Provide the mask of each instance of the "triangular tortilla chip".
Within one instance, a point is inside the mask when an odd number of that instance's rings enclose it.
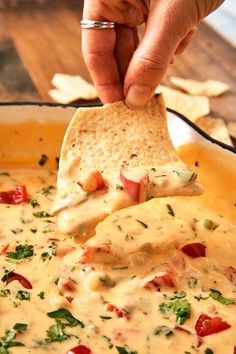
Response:
[[[62,148],[57,185],[57,193],[52,212],[58,215],[58,224],[60,231],[86,237],[93,234],[97,223],[116,210],[135,204],[123,187],[120,178],[120,171],[125,169],[135,174],[145,172],[148,176],[148,192],[145,200],[159,196],[182,195],[199,195],[202,191],[202,187],[195,181],[196,175],[190,171],[186,165],[179,159],[168,134],[164,102],[161,95],[156,95],[148,104],[145,109],[133,111],[128,108],[123,101],[97,108],[80,108],[74,116],[66,133]],[[103,178],[106,182],[106,189],[96,191],[92,193],[85,193],[77,182],[82,180],[84,176],[97,170],[101,172]]]
[[[210,113],[210,109],[209,98],[202,96],[192,96],[188,95],[176,90],[167,87],[162,85],[159,85],[155,92],[162,92],[167,107],[177,111],[185,116],[193,122],[197,119]]]
[[[229,135],[226,124],[221,118],[215,118],[209,116],[205,117],[201,117],[194,123],[198,126],[209,135],[216,140],[217,140],[226,144],[232,146],[232,142]]]
[[[62,103],[70,103],[79,99],[85,99],[89,100],[97,98],[97,93],[95,87],[91,84],[78,75],[70,75],[57,73],[53,77],[52,84],[57,88],[49,91],[50,96],[56,101]]]
[[[170,76],[170,81],[173,85],[189,94],[194,95],[202,95],[210,97],[214,97],[218,96],[227,91],[230,89],[230,86],[222,82],[215,80],[198,81],[194,80],[186,79],[181,78],[172,76],[171,78]]]

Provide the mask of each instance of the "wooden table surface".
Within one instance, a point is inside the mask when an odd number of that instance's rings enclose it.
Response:
[[[84,63],[81,51],[81,38],[80,21],[82,14],[83,0],[63,0],[38,2],[31,1],[20,2],[18,6],[5,8],[0,10],[0,102],[25,101],[42,101],[53,102],[47,92],[51,89],[51,77],[57,72],[72,74],[78,74],[90,81],[92,81]],[[169,69],[164,82],[168,83],[168,76],[172,75],[201,80],[210,79],[217,79],[229,84],[232,88],[229,92],[217,98],[211,99],[212,116],[221,117],[227,120],[236,120],[236,49],[205,23],[201,23],[192,42],[184,53],[176,59],[175,65]]]

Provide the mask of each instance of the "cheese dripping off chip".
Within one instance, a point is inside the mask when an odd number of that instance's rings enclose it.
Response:
[[[162,92],[167,107],[177,111],[185,116],[190,120],[194,122],[199,118],[206,115],[210,113],[210,109],[209,98],[202,96],[192,96],[183,93],[177,90],[172,89],[162,85],[159,85],[155,92]]]
[[[196,180],[196,174],[190,171],[186,165],[179,158],[168,135],[165,105],[161,94],[152,98],[145,108],[141,110],[130,110],[122,101],[96,108],[79,108],[72,120],[65,135],[61,153],[57,184],[57,193],[52,212],[58,215],[58,225],[61,232],[75,235],[86,238],[94,234],[96,225],[108,215],[119,209],[157,197],[180,195],[197,195],[202,193],[202,187]]]
[[[170,81],[173,85],[189,94],[194,95],[202,95],[210,97],[214,97],[218,96],[227,91],[230,89],[230,86],[222,82],[216,80],[196,81],[198,80],[185,79],[172,76],[174,77],[170,77]]]

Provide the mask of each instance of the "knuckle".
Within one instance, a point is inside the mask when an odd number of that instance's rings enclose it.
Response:
[[[165,70],[168,65],[167,59],[162,56],[164,55],[160,55],[156,53],[150,52],[146,52],[145,54],[141,55],[136,55],[136,65],[140,67],[142,71],[154,71]]]

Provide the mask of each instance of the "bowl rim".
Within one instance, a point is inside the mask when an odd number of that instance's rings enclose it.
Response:
[[[26,102],[22,101],[24,102],[0,102],[0,107],[4,107],[4,106],[8,107],[11,106],[15,107],[20,106],[27,106],[50,107],[67,108],[94,107],[98,107],[102,106],[102,103],[86,103],[88,102],[77,104],[66,104],[50,102]],[[182,114],[172,109],[167,107],[167,111],[176,115],[177,116],[192,128],[203,137],[212,143],[217,145],[224,149],[236,154],[236,147],[231,146],[217,140],[213,138],[196,125]]]

